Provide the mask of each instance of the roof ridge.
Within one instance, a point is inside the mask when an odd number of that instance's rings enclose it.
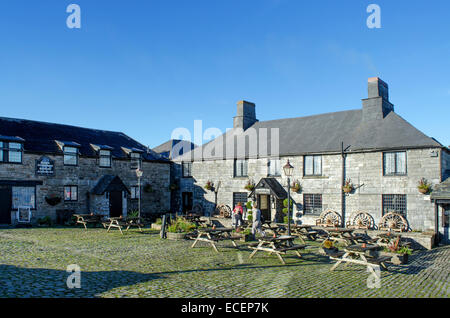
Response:
[[[349,110],[339,111],[334,112],[330,112],[312,115],[305,116],[291,117],[282,118],[256,122],[255,124],[261,123],[265,123],[278,121],[287,120],[291,120],[316,117],[326,116],[328,115],[341,113],[352,112],[362,111],[362,109],[353,109]]]

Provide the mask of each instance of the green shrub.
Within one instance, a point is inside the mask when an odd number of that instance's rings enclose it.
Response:
[[[283,204],[284,208],[282,210],[283,213],[286,214],[288,213],[288,199],[286,199],[288,198],[284,199]],[[293,201],[291,198],[290,203],[290,210],[292,213],[293,209]]]
[[[161,218],[157,218],[155,222],[155,224],[162,225],[162,219]]]
[[[127,217],[132,218],[137,218],[139,215],[139,211],[137,210],[133,211],[130,211],[127,215]]]
[[[190,222],[183,218],[177,218],[176,220],[172,221],[172,222],[168,227],[168,232],[175,233],[186,233],[190,232],[196,228],[196,226],[194,223]]]
[[[52,221],[50,217],[48,216],[44,216],[46,217],[41,218],[40,217],[37,221],[39,225],[45,225],[50,226],[52,225]]]

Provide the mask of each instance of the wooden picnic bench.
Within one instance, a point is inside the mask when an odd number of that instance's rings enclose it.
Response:
[[[249,248],[255,250],[250,254],[249,259],[250,259],[259,251],[264,251],[269,253],[269,255],[275,253],[283,265],[287,264],[286,263],[281,255],[285,255],[289,251],[294,251],[299,258],[301,258],[300,250],[305,248],[307,246],[304,244],[294,244],[294,240],[298,237],[290,235],[292,236],[283,235],[285,236],[272,237],[268,237],[260,238],[258,244],[252,244],[248,245]]]
[[[203,241],[201,242],[206,242],[210,244],[216,252],[219,252],[216,246],[216,242],[224,240],[230,240],[235,248],[238,245],[234,241],[240,239],[240,237],[230,235],[234,228],[227,228],[221,227],[223,228],[197,228],[197,237],[191,237],[191,239],[195,240],[191,247],[194,248],[198,242]]]
[[[75,224],[82,224],[87,231],[87,225],[90,224],[94,225],[95,228],[97,225],[102,223],[102,217],[101,215],[87,214],[73,214],[75,215],[72,215],[76,217],[76,221]]]
[[[328,239],[332,241],[344,243],[344,245],[348,246],[353,245],[358,243],[359,236],[355,236],[353,233],[354,229],[344,228],[329,228],[324,230],[328,233]]]
[[[380,269],[380,266],[387,270],[386,262],[391,258],[388,256],[384,256],[378,257],[371,254],[379,248],[377,245],[368,245],[356,244],[344,248],[344,255],[330,255],[329,258],[338,262],[331,267],[330,271],[332,271],[338,267],[342,263],[352,263],[366,266],[371,272],[375,274],[375,269]]]
[[[105,223],[107,224],[107,232],[109,232],[111,228],[118,228],[122,235],[123,235],[123,233],[122,229],[125,228],[126,233],[128,231],[130,227],[137,227],[141,233],[142,231],[142,227],[144,227],[142,220],[138,217],[128,218],[114,217],[109,219],[109,223]]]
[[[307,239],[315,241],[316,240],[318,235],[318,231],[313,230],[312,227],[314,226],[310,225],[303,224],[301,225],[293,225],[291,229],[292,232],[297,235],[303,239]]]

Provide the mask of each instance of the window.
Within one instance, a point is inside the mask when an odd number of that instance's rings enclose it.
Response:
[[[64,165],[74,166],[78,165],[78,149],[74,147],[70,147],[64,146],[63,150],[64,156]]]
[[[382,201],[383,215],[384,215],[390,212],[393,212],[401,214],[405,218],[407,213],[406,199],[406,195],[400,194],[383,194],[382,197]]]
[[[131,169],[139,169],[141,166],[141,154],[136,152],[132,152],[130,155],[131,159]]]
[[[280,160],[278,159],[270,159],[268,163],[268,176],[281,176],[281,169]]]
[[[314,155],[316,156],[305,156],[304,159],[304,175],[307,176],[318,176],[322,175],[322,156],[318,155]]]
[[[182,165],[182,176],[185,177],[192,177],[192,162],[183,162]]]
[[[137,186],[131,186],[131,199],[139,199],[140,195],[139,187]]]
[[[13,209],[17,209],[24,206],[26,207],[30,207],[31,209],[35,209],[36,207],[36,192],[35,187],[12,187],[12,207]]]
[[[383,153],[383,158],[384,174],[385,176],[406,175],[406,152],[390,152],[388,153]]]
[[[244,192],[234,192],[233,195],[233,205],[232,210],[236,206],[238,202],[242,202],[241,203],[244,210],[246,208],[246,204],[248,199],[248,193]]]
[[[78,197],[78,187],[76,186],[65,186],[64,189],[64,200],[67,201],[77,201]]]
[[[0,162],[15,163],[22,163],[22,156],[23,148],[21,143],[7,142],[0,142]]]
[[[244,159],[236,159],[234,163],[234,177],[247,177],[248,175],[248,160]]]
[[[304,194],[303,196],[304,214],[320,214],[322,211],[322,194]]]
[[[111,151],[109,150],[99,150],[99,166],[101,167],[105,167],[110,168],[111,166]]]

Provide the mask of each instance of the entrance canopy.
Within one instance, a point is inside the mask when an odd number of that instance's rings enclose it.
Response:
[[[446,180],[441,183],[437,185],[431,194],[430,198],[434,201],[439,204],[450,204],[450,178],[447,178]]]
[[[125,191],[130,194],[130,192],[123,182],[118,176],[110,175],[103,175],[93,189],[91,190],[91,194],[102,195],[106,192],[118,192]]]
[[[262,178],[251,192],[249,195],[249,197],[260,194],[268,194],[272,195],[278,199],[283,200],[287,197],[287,193],[283,186],[274,178]]]

